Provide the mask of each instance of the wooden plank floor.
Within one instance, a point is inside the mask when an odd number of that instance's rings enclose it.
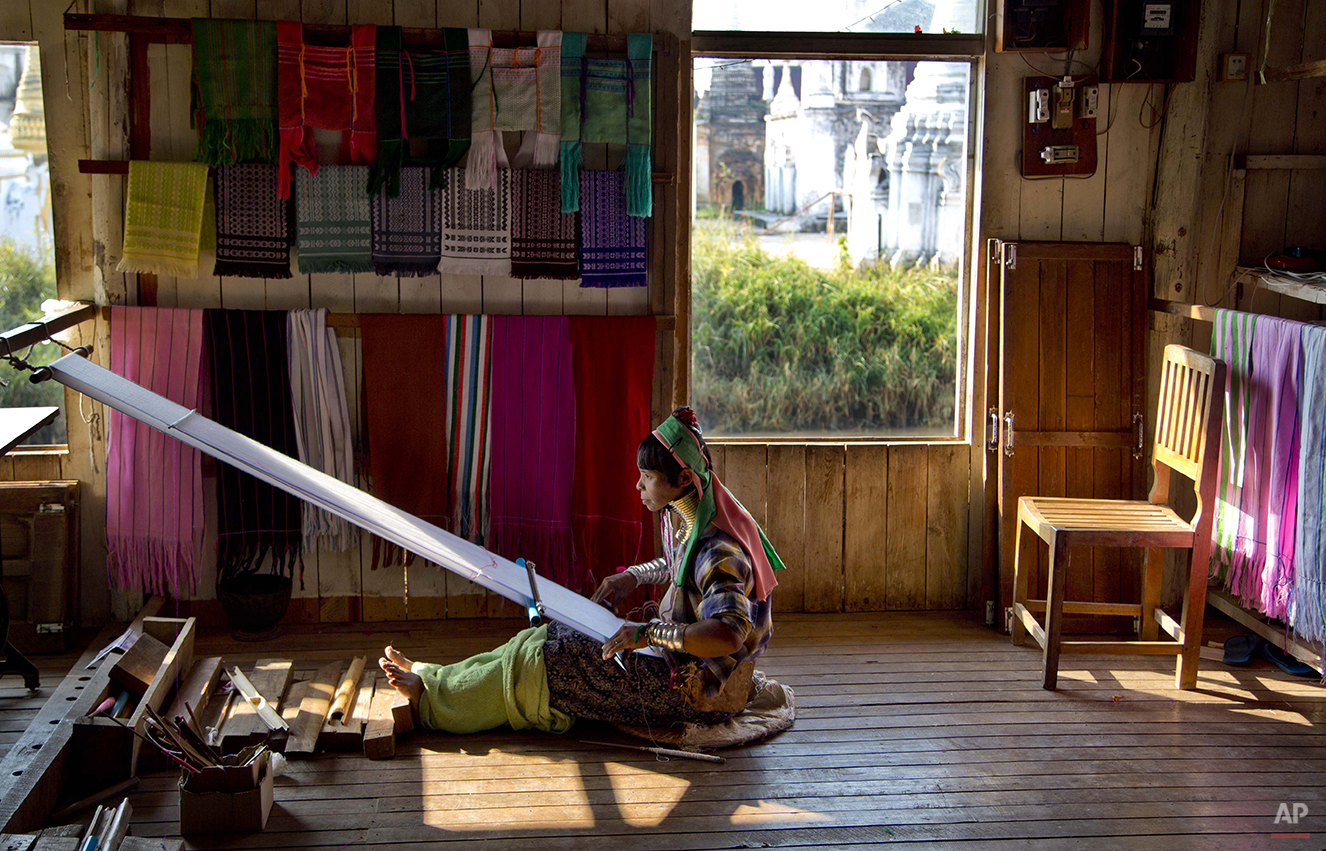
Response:
[[[657,760],[648,754],[580,744],[581,738],[632,741],[600,726],[580,728],[565,736],[503,732],[461,737],[426,733],[405,740],[396,760],[378,763],[343,754],[294,763],[276,781],[276,805],[264,833],[190,838],[186,847],[205,849],[421,849],[442,846],[579,851],[600,849],[889,848],[1272,849],[1326,849],[1326,692],[1318,681],[1293,678],[1262,662],[1241,670],[1206,661],[1195,693],[1173,690],[1171,661],[1141,657],[1066,657],[1057,693],[1039,688],[1039,650],[1021,647],[957,614],[784,615],[762,668],[797,691],[798,719],[793,729],[765,743],[726,752],[726,764]],[[196,652],[241,664],[272,655],[294,658],[306,673],[324,660],[376,653],[389,641],[411,657],[450,662],[507,638],[515,623],[449,622],[295,628],[267,645],[241,644],[222,634],[203,632]],[[148,774],[132,798],[135,836],[174,836],[178,832],[175,774]],[[1309,808],[1297,825],[1274,821],[1282,803]]]

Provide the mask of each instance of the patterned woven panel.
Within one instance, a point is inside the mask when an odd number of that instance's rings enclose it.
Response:
[[[401,169],[399,196],[390,198],[386,184],[371,198],[372,238],[372,261],[375,272],[385,275],[425,276],[435,273],[441,256],[442,204],[442,190],[429,190],[427,168],[411,166]]]
[[[464,169],[454,168],[447,171],[446,185],[443,190],[441,259],[437,269],[443,273],[511,275],[511,170],[498,169],[496,189],[467,189]]]
[[[252,163],[218,167],[215,172],[215,192],[217,236],[215,275],[266,278],[291,278],[290,249],[292,241],[291,206],[289,199],[279,199],[277,192],[277,167],[273,164]]]

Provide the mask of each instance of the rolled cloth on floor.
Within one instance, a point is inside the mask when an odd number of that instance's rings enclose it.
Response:
[[[642,504],[635,486],[639,475],[635,459],[639,440],[651,430],[651,409],[656,343],[656,319],[651,316],[573,316],[569,318],[576,411],[576,452],[572,515],[577,571],[571,589],[590,594],[618,566],[641,563],[652,553],[652,513]]]
[[[621,189],[624,178],[621,172],[603,171],[583,171],[581,175],[581,286],[591,288],[647,286],[646,255],[646,225],[643,219],[627,215]]]
[[[204,312],[214,421],[294,458],[298,452],[292,412],[288,355],[287,317],[279,311],[237,311],[209,309]],[[273,573],[290,574],[300,556],[302,545],[302,510],[299,498],[220,461],[217,465],[218,573],[221,579],[260,571],[267,556],[271,556]]]
[[[459,734],[469,734],[508,725],[514,730],[535,729],[545,732],[564,733],[574,724],[575,718],[551,707],[544,658],[544,648],[548,626],[525,629],[496,649],[450,665],[415,662],[411,670],[423,679],[424,693],[419,702],[420,720],[425,728]]]
[[[289,200],[277,196],[277,166],[265,163],[246,163],[218,167],[215,171],[216,232],[216,259],[213,275],[282,279],[292,278],[290,267],[290,248],[293,241],[292,206]]]
[[[204,502],[199,451],[111,408],[108,427],[106,503],[107,568],[112,588],[122,591],[177,595],[182,591],[193,592],[197,584],[204,524]],[[110,370],[187,408],[198,409],[203,342],[203,311],[195,310],[111,306],[110,311]]]
[[[342,272],[353,273],[373,271],[372,256],[372,228],[369,198],[365,191],[368,171],[366,167],[328,165],[322,167],[317,175],[301,170],[296,179],[297,251],[300,273]]]
[[[121,272],[153,273],[189,278],[197,278],[208,171],[208,167],[201,163],[135,161],[130,161],[124,230],[123,255],[116,268]]]
[[[1323,533],[1323,525],[1326,521],[1326,328],[1307,326],[1302,329],[1301,435],[1300,440],[1298,507],[1293,603],[1290,620],[1299,636],[1307,641],[1319,641],[1326,637],[1326,537]]]
[[[289,354],[293,415],[299,460],[348,484],[355,484],[352,438],[341,356],[335,332],[326,327],[327,309],[291,310],[288,315]],[[302,507],[303,544],[306,551],[344,551],[359,541],[358,530],[346,520],[304,501]]]
[[[489,487],[490,519],[488,549],[512,560],[522,557],[536,563],[539,573],[562,585],[573,586],[571,505],[576,441],[576,414],[568,321],[566,316],[493,316],[492,321],[492,461]]]
[[[193,44],[193,109],[191,117],[198,134],[198,160],[215,167],[253,160],[272,161],[278,152],[277,109],[277,45],[275,24],[270,21],[194,18],[192,22]]]

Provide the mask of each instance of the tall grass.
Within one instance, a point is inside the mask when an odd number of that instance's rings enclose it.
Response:
[[[855,270],[842,261],[832,270],[814,268],[797,258],[774,256],[762,249],[746,229],[698,227],[693,237],[693,403],[707,429],[720,434],[821,432],[828,433],[949,432],[954,412],[956,363],[956,309],[958,280],[952,275],[924,270],[893,270],[879,265]]]

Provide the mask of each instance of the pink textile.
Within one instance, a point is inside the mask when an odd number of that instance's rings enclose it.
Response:
[[[566,586],[572,580],[572,491],[575,457],[576,411],[572,371],[569,320],[564,316],[493,316],[492,320],[492,456],[489,486],[490,526],[488,548],[509,559],[521,557],[536,562],[538,573]]]
[[[107,522],[108,570],[112,587],[126,591],[176,594],[183,588],[191,593],[196,587],[204,522],[200,451],[114,410],[110,411],[107,453]],[[203,310],[124,307],[110,308],[110,368],[114,372],[190,409],[199,405],[199,379],[203,341]]]
[[[1301,322],[1260,316],[1254,330],[1252,346],[1253,377],[1252,381],[1253,417],[1264,421],[1258,450],[1263,460],[1258,466],[1258,485],[1264,522],[1257,525],[1264,530],[1264,542],[1258,542],[1262,557],[1259,608],[1266,614],[1283,619],[1287,617],[1293,587],[1298,499],[1299,429],[1298,405],[1300,378]]]

